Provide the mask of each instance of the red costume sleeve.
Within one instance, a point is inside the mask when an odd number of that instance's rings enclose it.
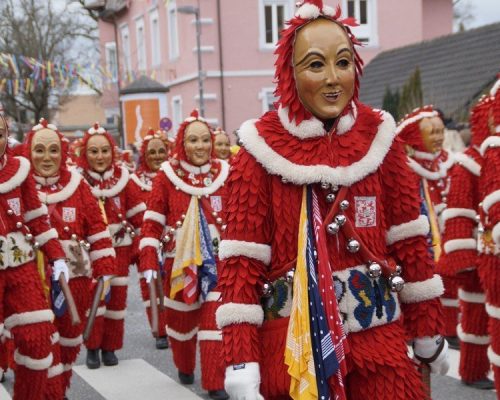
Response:
[[[499,247],[500,243],[500,163],[500,136],[492,136],[485,140],[492,142],[491,146],[487,148],[484,154],[484,158],[483,167],[481,171],[481,184],[484,197],[482,201],[482,207],[487,217],[488,225],[485,229],[492,229],[492,233],[493,239]]]
[[[132,248],[132,263],[136,263],[139,257],[139,237],[144,213],[146,210],[146,205],[143,199],[141,190],[133,180],[130,179],[125,189],[126,201],[126,219],[133,225],[136,235],[133,239]]]
[[[427,217],[420,215],[420,206],[421,202],[418,177],[412,172],[407,164],[407,157],[403,149],[402,143],[396,139],[384,161],[382,168],[383,199],[388,231],[387,240],[389,247],[389,253],[403,269],[402,275],[406,283],[404,288],[400,295],[402,312],[407,333],[410,338],[435,335],[442,331],[443,327],[439,297],[443,292],[443,285],[440,277],[433,274],[434,264],[429,251],[426,237],[429,227]]]

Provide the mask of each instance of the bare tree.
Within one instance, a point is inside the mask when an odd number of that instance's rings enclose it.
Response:
[[[75,43],[86,41],[94,42],[94,48],[97,37],[96,21],[80,6],[60,1],[55,4],[53,0],[40,1],[36,0],[1,0],[0,9],[0,52],[12,54],[19,60],[21,56],[58,63],[60,65],[80,61],[78,52],[74,51]],[[41,117],[49,118],[51,109],[63,103],[68,93],[68,88],[58,84],[57,80],[54,88],[49,81],[37,79],[34,89],[25,93],[20,91],[16,94],[8,90],[3,90],[0,94],[0,100],[6,113],[19,122],[34,122],[34,121],[22,121],[26,111],[33,113],[35,122]],[[33,70],[20,60],[18,64],[19,73],[15,74],[11,71],[5,68],[0,69],[0,79],[26,79],[32,74]]]
[[[466,26],[470,23],[475,19],[474,12],[474,7],[472,3],[468,0],[453,0],[453,19],[458,31],[462,31],[466,30]]]

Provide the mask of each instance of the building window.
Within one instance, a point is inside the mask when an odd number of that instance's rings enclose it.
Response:
[[[260,4],[260,48],[273,48],[279,39],[280,33],[284,26],[286,20],[290,19],[291,15],[291,2],[288,0],[259,0]]]
[[[356,19],[359,24],[359,26],[352,28],[352,31],[361,42],[371,45],[377,45],[376,19],[375,0],[344,0],[344,7],[347,11],[347,15]]]
[[[156,66],[160,65],[161,61],[161,49],[160,32],[158,10],[150,11],[150,19],[151,41],[151,60],[152,66]]]
[[[124,65],[125,70],[128,72],[132,70],[131,64],[130,51],[130,38],[128,26],[124,25],[121,29],[122,49],[122,50]]]
[[[143,72],[147,70],[146,49],[145,36],[144,19],[140,18],[136,20],[136,30],[137,52],[137,67],[139,71]]]
[[[263,113],[274,110],[276,109],[274,105],[277,101],[278,99],[274,94],[275,88],[269,87],[265,88],[262,88],[258,96],[262,103],[262,111]]]
[[[178,33],[177,10],[176,1],[171,0],[168,4],[167,14],[168,24],[169,53],[170,60],[176,60],[179,56],[179,44]]]
[[[116,43],[114,42],[109,42],[105,44],[106,64],[106,70],[109,75],[112,82],[117,82],[118,74],[117,60]]]
[[[181,96],[174,96],[172,99],[172,117],[173,129],[176,133],[178,129],[183,120],[182,107],[182,100]]]

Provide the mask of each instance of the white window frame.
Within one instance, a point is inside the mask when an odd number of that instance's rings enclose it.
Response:
[[[123,63],[125,71],[130,72],[132,69],[131,57],[130,34],[129,29],[127,23],[120,27],[120,35],[122,47]]]
[[[269,106],[270,102],[270,98],[275,99],[273,100],[277,101],[277,99],[274,94],[276,88],[272,87],[265,87],[260,90],[258,97],[260,101],[261,99],[262,105],[262,113],[265,113],[271,110]]]
[[[175,0],[171,0],[168,4],[167,11],[167,21],[169,52],[169,61],[176,61],[179,57],[179,45],[178,24],[177,5]]]
[[[377,47],[379,42],[378,37],[378,29],[377,6],[377,0],[366,0],[367,4],[367,24],[361,24],[359,26],[351,28],[354,35],[358,38],[363,38],[368,40],[364,44],[369,47]],[[360,22],[360,0],[353,0],[355,8],[355,14],[354,16],[359,24]],[[344,11],[346,18],[348,15],[348,0],[342,0],[342,8]]]
[[[294,6],[294,2],[290,0],[258,0],[259,14],[259,48],[262,50],[270,50],[274,49],[277,41],[279,37],[279,32],[277,28],[277,6],[284,6],[284,20],[285,22],[291,18],[293,14]],[[272,13],[273,35],[273,43],[266,43],[265,10],[265,6],[273,6]]]
[[[183,121],[182,104],[182,96],[178,95],[172,97],[171,103],[172,111],[172,115],[173,131],[176,132]]]
[[[137,67],[138,71],[143,72],[147,71],[147,63],[146,40],[146,36],[144,20],[142,16],[135,19],[136,37],[136,45],[137,63]]]
[[[157,8],[149,12],[150,29],[151,45],[151,64],[154,68],[161,64],[161,38],[159,18],[158,10]]]
[[[117,55],[116,42],[112,41],[114,42],[109,42],[105,43],[106,70],[110,75],[111,82],[115,83],[118,79],[118,68]]]

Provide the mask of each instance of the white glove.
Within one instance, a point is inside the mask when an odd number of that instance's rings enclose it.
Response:
[[[250,362],[250,363],[234,365],[226,368],[225,379],[225,389],[232,400],[264,400],[264,397],[259,393],[260,381],[261,382],[259,364],[256,362]]]
[[[449,368],[448,353],[448,343],[442,336],[438,335],[432,337],[427,336],[415,339],[413,346],[415,357],[421,362],[429,364],[432,373],[443,375],[447,373]]]
[[[104,283],[109,281],[115,276],[113,275],[106,275],[102,276],[102,278]]]
[[[157,271],[150,269],[143,271],[143,278],[145,278],[146,282],[147,283],[149,284],[150,283],[152,279],[156,279],[157,277]]]
[[[52,268],[53,279],[57,281],[58,281],[61,274],[63,274],[67,283],[69,280],[69,271],[66,263],[64,259],[59,259],[54,261]]]

